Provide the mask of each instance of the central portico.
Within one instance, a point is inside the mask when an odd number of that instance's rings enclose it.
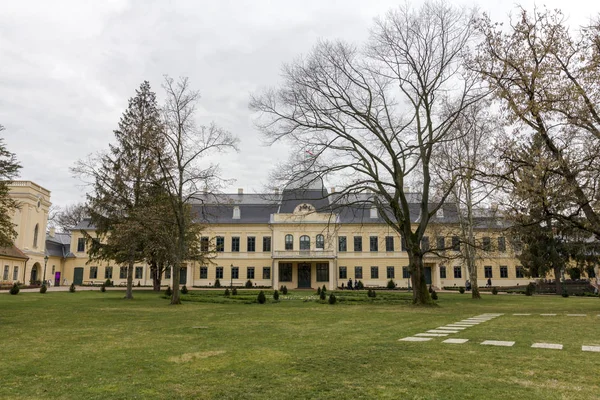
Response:
[[[332,251],[308,252],[304,251],[300,252],[278,252],[274,257],[274,266],[273,287],[278,288],[282,285],[286,285],[289,289],[293,288],[304,289],[315,289],[324,285],[331,290],[335,289],[337,285],[336,267],[335,256]]]

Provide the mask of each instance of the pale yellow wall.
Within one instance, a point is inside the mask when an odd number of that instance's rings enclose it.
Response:
[[[19,202],[20,208],[13,214],[13,223],[15,224],[18,235],[15,241],[15,245],[20,249],[26,253],[43,253],[45,248],[45,236],[47,225],[48,212],[50,205],[50,191],[30,181],[14,181],[9,186],[10,196]],[[37,245],[34,247],[34,229],[37,223],[38,229]]]

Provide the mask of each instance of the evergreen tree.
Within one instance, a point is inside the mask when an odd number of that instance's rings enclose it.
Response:
[[[12,179],[16,177],[21,166],[17,161],[15,154],[7,150],[4,140],[0,137],[0,247],[8,247],[13,245],[13,242],[17,235],[14,225],[12,222],[12,217],[14,210],[18,208],[17,202],[9,196],[9,185]],[[4,131],[4,127],[0,125],[0,132]]]

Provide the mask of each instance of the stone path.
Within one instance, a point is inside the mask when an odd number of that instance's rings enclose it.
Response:
[[[445,337],[452,334],[460,333],[467,328],[476,326],[482,323],[504,315],[500,313],[487,313],[472,317],[427,331],[423,333],[418,333],[413,336],[406,337],[398,340],[400,341],[415,342],[421,342],[430,341],[434,338],[441,337]],[[482,345],[506,347],[510,347],[514,346],[516,342],[512,341],[485,340],[480,343]],[[547,349],[562,350],[564,345],[555,343],[532,343],[531,348]],[[467,343],[470,339],[456,338],[449,338],[442,341],[442,343],[451,344],[462,344]],[[600,352],[600,346],[596,345],[583,345],[580,350],[590,352]],[[565,314],[569,317],[584,317],[588,314]],[[513,313],[514,316],[531,316],[531,313]],[[557,313],[548,313],[546,314],[538,314],[541,316],[557,316]]]

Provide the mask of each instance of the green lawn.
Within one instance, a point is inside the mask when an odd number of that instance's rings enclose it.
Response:
[[[581,345],[600,345],[600,299],[593,298],[505,295],[487,295],[480,301],[471,301],[467,294],[440,293],[439,307],[421,308],[409,305],[407,294],[379,292],[374,302],[366,301],[366,291],[359,295],[340,293],[342,301],[332,306],[303,298],[312,293],[292,292],[278,303],[248,304],[255,296],[242,290],[237,299],[224,299],[220,292],[192,292],[182,306],[171,306],[155,292],[136,292],[134,301],[122,300],[123,292],[98,292],[0,294],[0,398],[15,399],[132,399],[249,398],[272,399],[310,398],[353,399],[361,398],[414,399],[600,399],[600,353],[581,352]],[[448,337],[471,339],[462,345],[443,344],[441,337],[422,343],[399,342],[398,339],[487,312],[505,315]],[[478,345],[485,339],[517,341],[511,348]],[[533,342],[562,343],[565,350],[531,349]],[[567,317],[566,313],[586,313],[587,317]],[[538,314],[551,312],[559,316],[543,317]],[[512,313],[533,313],[529,316],[513,316]]]

